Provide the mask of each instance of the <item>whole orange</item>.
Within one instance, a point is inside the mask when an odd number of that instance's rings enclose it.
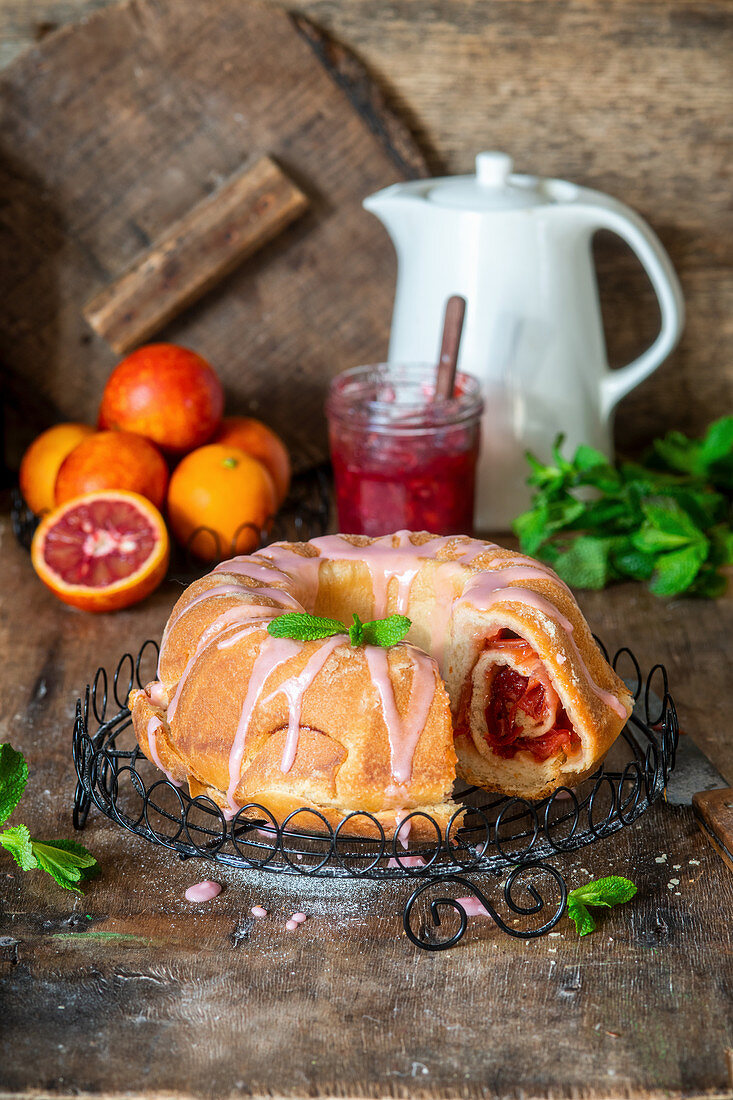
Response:
[[[280,437],[264,423],[256,419],[247,417],[225,417],[212,441],[218,443],[237,447],[254,457],[264,464],[272,476],[277,492],[279,507],[283,502],[289,489],[291,474],[291,466],[288,451]]]
[[[237,448],[219,444],[210,444],[192,452],[181,461],[172,474],[168,494],[168,514],[170,526],[176,539],[197,557],[210,561],[250,552],[259,545],[261,532],[265,529],[276,508],[276,490],[269,472],[259,461]]]
[[[170,344],[151,344],[138,349],[128,356],[113,370],[104,389],[99,416],[99,427],[121,429],[145,436],[172,455],[181,455],[207,442],[217,429],[223,412],[224,396],[220,381],[208,362],[193,351]]]
[[[125,490],[143,495],[159,508],[164,504],[168,482],[168,467],[160,451],[146,438],[129,432],[117,431],[101,431],[83,439],[64,460],[57,475],[55,489],[56,505],[62,504],[85,494],[107,490]]]
[[[37,514],[52,510],[55,504],[54,488],[59,468],[68,454],[87,436],[94,434],[94,429],[88,425],[74,422],[57,424],[38,436],[26,451],[21,462],[19,477],[21,493],[29,508]]]

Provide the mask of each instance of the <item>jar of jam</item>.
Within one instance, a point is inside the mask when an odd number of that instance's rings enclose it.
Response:
[[[453,395],[447,399],[435,399],[436,369],[435,364],[380,364],[349,369],[333,379],[326,407],[340,532],[376,536],[402,529],[425,530],[441,535],[471,534],[473,525],[475,475],[480,436],[479,424],[483,403],[476,378],[458,372]]]

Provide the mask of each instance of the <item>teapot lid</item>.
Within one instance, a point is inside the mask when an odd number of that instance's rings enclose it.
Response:
[[[547,204],[548,199],[538,186],[541,182],[535,177],[512,175],[513,159],[507,154],[496,151],[485,151],[476,156],[476,175],[451,177],[439,181],[425,193],[427,200],[441,206],[474,211],[487,211],[510,210]]]

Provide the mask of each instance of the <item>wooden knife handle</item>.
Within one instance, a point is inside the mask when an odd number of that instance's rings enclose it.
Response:
[[[733,788],[725,788],[697,793],[693,796],[692,805],[699,825],[702,831],[721,856],[729,868],[733,871]]]
[[[226,180],[216,191],[194,207],[133,261],[126,271],[85,305],[82,313],[90,324],[118,353],[126,353],[150,337],[228,274],[242,261],[272,239],[308,207],[308,199],[274,161],[264,155],[250,166]]]

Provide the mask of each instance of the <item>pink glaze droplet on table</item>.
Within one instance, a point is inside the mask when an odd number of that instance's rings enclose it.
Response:
[[[285,927],[287,931],[293,931],[299,928],[299,924],[296,920],[291,919],[286,922]]]
[[[259,918],[263,918],[267,916],[267,911],[263,906],[256,905],[251,908],[251,913],[254,917]]]
[[[299,924],[304,923],[307,919],[307,915],[301,912],[297,912],[292,915],[291,920]]]
[[[470,896],[466,896],[455,899],[458,904],[463,908],[467,916],[476,916],[481,915],[490,916],[489,912],[477,898]]]
[[[193,902],[203,902],[208,901],[218,896],[222,888],[220,884],[210,880],[204,880],[188,888],[185,893],[186,900]]]

